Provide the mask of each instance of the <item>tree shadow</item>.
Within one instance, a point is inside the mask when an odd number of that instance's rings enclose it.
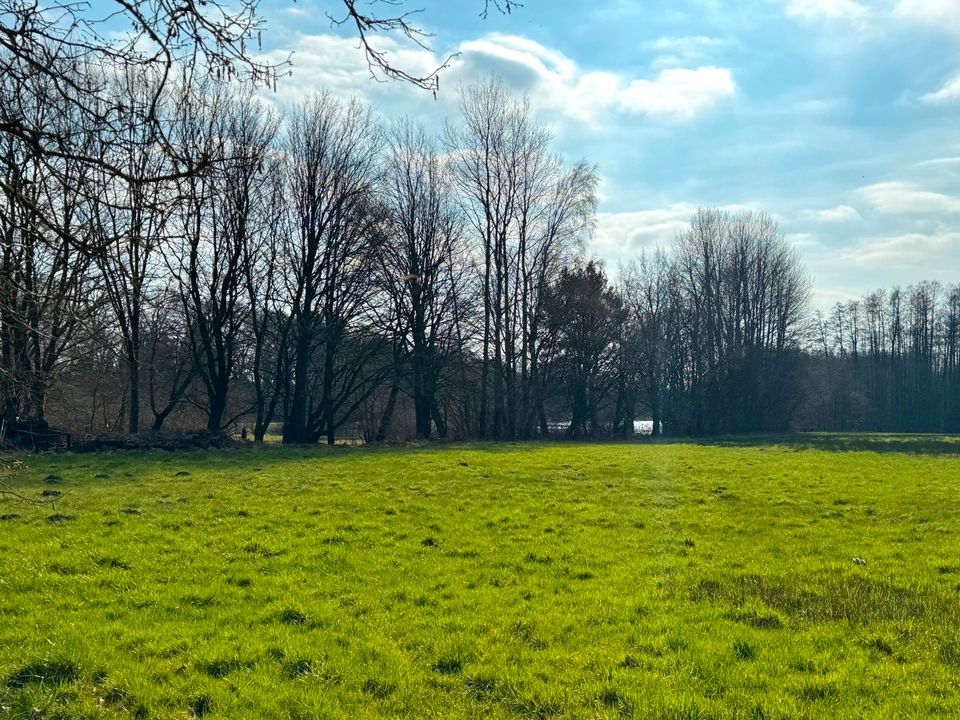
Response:
[[[960,437],[948,435],[893,433],[799,433],[780,435],[751,435],[688,439],[684,441],[693,444],[726,447],[784,447],[796,450],[817,450],[833,452],[861,452],[898,453],[924,455],[960,455]]]

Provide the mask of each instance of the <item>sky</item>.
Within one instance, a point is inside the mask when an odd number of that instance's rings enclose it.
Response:
[[[405,84],[372,80],[355,38],[329,21],[343,12],[340,0],[262,0],[264,55],[277,61],[292,57],[292,74],[279,80],[275,98],[283,103],[321,89],[368,99],[387,119],[410,115],[437,129],[455,110],[458,84],[493,74],[530,96],[539,118],[553,129],[556,149],[572,162],[583,158],[596,165],[601,178],[598,223],[587,250],[611,267],[645,249],[668,245],[699,206],[757,209],[772,214],[812,274],[816,304],[823,307],[875,289],[927,279],[960,283],[960,0],[670,0],[527,0],[509,16],[481,15],[483,0],[406,0],[406,10],[424,9],[414,19],[432,35],[425,49],[389,37],[377,40],[393,61],[413,74],[426,73],[456,53],[441,77],[438,97]],[[397,9],[383,2],[365,6],[385,14]]]

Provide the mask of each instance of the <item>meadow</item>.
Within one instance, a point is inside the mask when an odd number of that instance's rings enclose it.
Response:
[[[47,505],[0,504],[0,716],[15,718],[656,718],[960,718],[960,445],[955,439],[905,436],[802,436],[693,443],[452,445],[438,447],[232,450],[212,452],[28,456],[13,486]]]

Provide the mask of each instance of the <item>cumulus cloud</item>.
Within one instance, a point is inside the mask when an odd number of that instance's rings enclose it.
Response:
[[[849,222],[861,219],[859,212],[853,207],[846,205],[840,205],[835,208],[818,210],[812,210],[804,213],[805,216],[819,222],[834,223],[838,223]]]
[[[664,69],[650,78],[632,78],[618,72],[585,70],[563,53],[521,36],[493,34],[462,43],[440,79],[443,87],[496,74],[514,88],[528,93],[535,106],[586,124],[595,124],[612,112],[651,116],[669,120],[688,121],[736,94],[736,84],[729,69],[710,66]],[[293,66],[290,77],[281,82],[277,92],[286,97],[296,97],[323,87],[345,94],[356,93],[359,87],[366,95],[419,92],[402,83],[370,83],[371,73],[355,41],[328,34],[301,36],[293,48]],[[430,51],[385,37],[376,40],[389,59],[411,74],[426,75],[439,66],[444,60]],[[275,62],[285,60],[290,48],[271,53],[266,59]],[[454,97],[448,91],[440,97]]]
[[[945,104],[960,101],[960,73],[957,73],[945,83],[940,90],[921,96],[921,101],[930,104]]]
[[[460,55],[452,64],[450,75],[453,80],[496,74],[520,89],[527,91],[538,106],[554,110],[581,121],[592,122],[612,111],[687,120],[736,94],[736,85],[729,69],[707,66],[692,69],[680,68],[664,69],[650,79],[633,79],[612,71],[585,71],[564,54],[523,37],[494,34],[483,38],[466,42],[460,47]]]
[[[925,190],[911,183],[899,182],[886,182],[860,188],[858,192],[874,209],[883,214],[949,214],[960,213],[960,197]]]
[[[616,73],[601,71],[583,72],[574,61],[557,51],[525,38],[511,35],[494,34],[483,38],[467,41],[460,46],[458,56],[452,63],[445,81],[456,83],[497,75],[514,88],[528,93],[536,107],[559,111],[571,118],[588,123],[593,122],[613,105],[622,80]]]
[[[373,82],[371,70],[357,40],[329,34],[300,35],[292,47],[278,49],[262,55],[262,60],[276,65],[290,59],[289,76],[280,78],[277,83],[277,96],[284,101],[297,100],[319,90],[327,90],[343,96],[362,94],[369,98],[374,96],[423,94],[423,91],[401,82]],[[386,36],[377,39],[377,46],[390,60],[412,75],[425,76],[433,72],[442,62],[432,52],[416,46],[406,45]]]
[[[867,11],[867,7],[853,0],[786,0],[785,7],[787,14],[791,17],[806,21],[859,21],[865,18]]]

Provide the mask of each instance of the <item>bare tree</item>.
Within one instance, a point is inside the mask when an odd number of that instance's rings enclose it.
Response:
[[[800,399],[798,357],[809,296],[809,278],[774,221],[769,216],[748,212],[735,214],[703,209],[693,217],[690,228],[679,237],[675,251],[678,291],[675,303],[683,325],[677,329],[688,337],[689,357],[677,366],[678,376],[672,386],[684,395],[676,400],[688,406],[684,421],[687,431],[696,434],[785,428]]]
[[[525,163],[518,217],[517,272],[519,302],[518,316],[521,336],[519,374],[522,391],[518,413],[524,424],[517,429],[522,437],[533,437],[535,424],[539,421],[541,434],[546,435],[544,404],[547,386],[540,359],[543,345],[544,301],[547,289],[581,249],[581,242],[593,228],[597,202],[596,191],[598,180],[596,169],[582,161],[569,170],[565,170],[559,156],[543,153],[524,153]]]
[[[534,120],[528,98],[512,96],[502,83],[495,80],[467,87],[461,96],[462,125],[449,129],[447,141],[453,158],[455,173],[483,265],[483,330],[479,429],[482,438],[491,430],[494,437],[528,436],[533,433],[534,420],[542,403],[538,356],[540,316],[539,296],[574,254],[583,233],[591,227],[595,210],[596,170],[583,163],[566,172],[561,161],[549,151],[550,133]],[[492,414],[488,398],[492,389]],[[492,415],[492,428],[488,426],[488,415]]]
[[[176,134],[188,157],[195,158],[195,171],[186,174],[180,184],[180,215],[183,225],[182,242],[172,245],[166,259],[179,283],[196,370],[206,390],[207,430],[217,433],[233,422],[228,412],[231,388],[244,355],[241,348],[249,328],[248,293],[250,248],[262,242],[261,236],[271,230],[266,214],[257,209],[269,191],[270,176],[265,170],[278,119],[250,94],[239,95],[217,87],[208,92],[187,87],[180,99]],[[237,414],[248,411],[244,404]]]
[[[93,255],[122,340],[121,352],[128,376],[129,398],[127,429],[132,434],[139,433],[141,408],[142,324],[145,308],[160,282],[162,261],[160,255],[171,213],[174,208],[173,188],[169,183],[157,182],[153,178],[167,173],[170,165],[168,156],[158,148],[158,130],[156,125],[139,123],[138,114],[155,102],[156,88],[140,73],[131,71],[115,79],[114,90],[122,105],[129,110],[125,125],[119,130],[115,140],[101,148],[111,164],[125,168],[121,176],[101,169],[95,186],[98,192],[92,194],[93,218],[97,232],[94,242],[85,250]]]
[[[133,119],[139,124],[152,125],[158,141],[175,154],[176,147],[166,141],[157,109],[170,82],[189,84],[197,77],[212,77],[222,80],[234,79],[259,85],[273,85],[289,63],[265,64],[256,51],[260,49],[264,25],[257,0],[205,0],[201,5],[170,0],[115,0],[104,3],[60,2],[45,4],[20,0],[0,0],[0,74],[29,89],[28,79],[41,74],[46,82],[46,96],[71,106],[85,117],[86,124],[123,130]],[[446,64],[420,77],[398,66],[374,38],[378,35],[395,35],[424,46],[429,36],[411,20],[415,12],[378,13],[376,8],[362,9],[359,0],[330,0],[342,8],[340,17],[330,16],[333,23],[353,26],[374,76],[398,79],[436,92],[439,72]],[[70,157],[131,181],[144,179],[129,175],[126,166],[73,141],[72,136],[0,107],[0,135],[18,138],[45,161]],[[152,97],[133,110],[117,100],[108,73],[75,73],[79,66],[107,68],[122,75],[129,72],[151,78]],[[514,0],[484,0],[482,16],[493,10],[508,13],[520,5]]]
[[[43,420],[47,392],[66,362],[76,343],[84,338],[85,322],[96,300],[90,258],[76,248],[89,237],[88,206],[84,195],[91,180],[89,169],[71,159],[60,160],[58,174],[48,173],[46,164],[31,147],[14,136],[0,136],[0,333],[0,381],[4,403],[16,405],[21,414]],[[72,134],[88,145],[94,142],[91,131],[77,124],[77,117],[70,107],[37,102],[35,95],[18,93],[19,86],[8,78],[0,78],[0,105],[63,132]],[[47,85],[43,77],[32,78],[32,84]]]
[[[294,230],[290,213],[285,205],[284,174],[287,168],[283,158],[275,151],[263,160],[265,176],[254,209],[258,231],[250,236],[244,246],[243,266],[252,348],[249,364],[254,393],[254,441],[261,443],[278,410],[278,404],[286,388],[285,379],[288,375],[289,355],[288,341],[291,325],[291,317],[284,306],[283,280],[281,276],[283,242]]]
[[[46,97],[69,106],[84,117],[84,124],[124,134],[131,125],[152,125],[152,130],[137,129],[141,133],[151,132],[158,143],[164,142],[159,107],[170,80],[189,80],[196,74],[246,78],[260,83],[275,79],[277,69],[258,62],[247,46],[258,41],[262,23],[254,0],[231,3],[208,0],[201,6],[166,0],[121,0],[98,5],[75,2],[43,4],[10,0],[0,0],[0,74],[19,83],[39,74],[47,81]],[[127,181],[144,180],[121,160],[75,143],[71,136],[29,118],[0,112],[0,134],[16,137],[46,160],[69,158],[95,166]],[[112,78],[113,74],[150,78],[149,88],[133,106],[119,99]],[[109,72],[75,72],[78,67],[106,68]]]
[[[662,429],[665,410],[665,391],[668,384],[666,355],[670,352],[669,316],[672,311],[669,289],[675,280],[668,255],[659,249],[651,254],[643,254],[620,270],[620,292],[626,306],[627,318],[625,335],[630,356],[624,360],[632,370],[627,372],[628,383],[622,388],[623,433],[632,435],[636,400],[643,402],[649,411],[652,424],[652,436],[658,436]]]
[[[446,424],[437,401],[438,387],[443,379],[447,361],[461,350],[456,336],[459,306],[456,300],[466,284],[465,247],[461,216],[453,195],[451,178],[440,154],[427,138],[423,130],[406,123],[396,128],[390,138],[384,188],[389,221],[388,237],[381,250],[382,280],[389,306],[395,313],[394,326],[401,335],[406,356],[409,360],[417,437],[430,438],[434,423],[441,437],[446,436]]]
[[[147,375],[148,400],[153,419],[150,431],[156,433],[161,431],[167,418],[182,405],[187,391],[196,378],[196,369],[192,348],[189,341],[188,320],[184,315],[178,291],[172,287],[161,290],[154,298],[144,319],[144,363]]]
[[[290,117],[285,146],[290,165],[288,192],[296,226],[283,251],[286,301],[291,316],[290,347],[292,385],[284,428],[284,442],[314,442],[321,434],[333,445],[336,431],[376,386],[367,366],[379,349],[361,325],[372,284],[377,246],[383,234],[383,216],[375,199],[382,135],[369,109],[356,102],[345,103],[326,93],[302,104]]]
[[[372,75],[376,79],[381,77],[403,81],[436,93],[439,88],[440,72],[447,67],[452,56],[426,75],[413,74],[394,63],[387,52],[378,46],[373,37],[378,34],[395,34],[425,49],[431,36],[415,22],[414,17],[422,10],[402,11],[385,15],[377,14],[370,9],[361,11],[358,0],[342,0],[346,11],[345,17],[330,17],[337,26],[351,25],[355,30]],[[516,0],[484,0],[481,16],[485,18],[491,10],[507,14],[522,5]],[[403,7],[403,0],[392,0],[389,4],[395,7]]]

